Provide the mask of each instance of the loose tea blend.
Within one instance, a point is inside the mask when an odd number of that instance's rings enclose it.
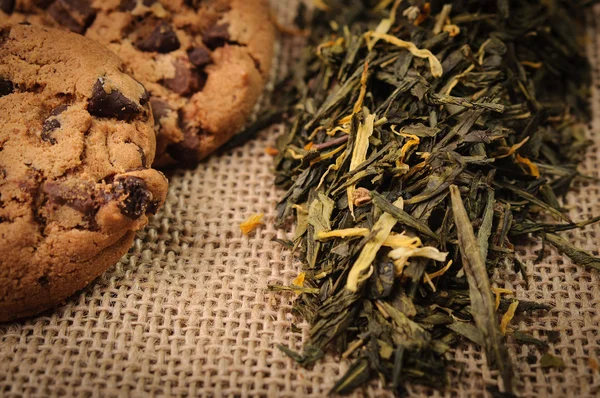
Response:
[[[577,32],[584,3],[568,0],[506,0],[408,1],[396,0],[364,1],[318,0],[305,57],[293,74],[297,99],[287,133],[280,137],[276,151],[277,184],[288,190],[278,207],[280,224],[293,217],[297,223],[294,242],[284,242],[301,255],[305,269],[290,287],[272,286],[273,290],[298,293],[294,308],[311,324],[310,336],[302,353],[279,347],[302,366],[311,366],[330,350],[353,362],[348,371],[334,386],[331,393],[345,394],[377,377],[397,394],[402,394],[407,382],[443,389],[447,382],[446,370],[453,360],[449,350],[464,338],[482,347],[490,368],[498,370],[503,392],[491,385],[488,390],[496,396],[513,396],[519,383],[505,342],[537,346],[542,367],[561,368],[562,360],[547,353],[548,343],[510,326],[514,315],[549,310],[549,306],[514,299],[495,271],[513,267],[527,283],[527,271],[516,255],[514,245],[538,238],[589,270],[600,270],[600,259],[573,246],[559,232],[584,227],[600,218],[575,222],[567,217],[560,204],[574,180],[587,178],[576,171],[588,142],[585,136],[588,113],[589,68]],[[299,28],[305,27],[306,9],[300,9]]]

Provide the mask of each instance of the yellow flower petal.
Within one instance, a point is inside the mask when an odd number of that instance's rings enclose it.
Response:
[[[405,41],[388,34],[384,34],[373,31],[368,31],[365,35],[370,44],[368,48],[372,48],[373,39],[378,40],[383,40],[400,48],[406,49],[416,57],[428,59],[431,71],[433,77],[441,77],[443,74],[443,68],[440,62],[431,51],[423,49],[418,49],[414,43]]]
[[[292,282],[292,285],[299,287],[304,287],[305,278],[306,274],[305,272],[301,272]]]
[[[501,333],[504,335],[506,334],[506,330],[508,325],[514,317],[515,313],[516,310],[519,304],[519,300],[514,300],[510,305],[507,311],[501,319],[500,328]]]
[[[261,225],[264,225],[264,222],[262,220],[264,216],[264,214],[255,214],[251,216],[245,221],[240,224],[240,229],[244,235],[248,235]]]

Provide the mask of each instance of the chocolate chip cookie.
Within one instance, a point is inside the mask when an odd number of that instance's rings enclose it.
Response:
[[[135,78],[143,83],[149,91],[159,134],[156,165],[160,166],[176,162],[183,165],[192,166],[221,146],[244,126],[263,89],[272,63],[274,39],[274,29],[270,18],[268,0],[0,0],[0,21],[27,21],[66,29],[83,34],[107,46],[123,59]]]
[[[73,33],[31,25],[0,25],[0,322],[31,315],[58,304],[90,282],[119,260],[130,248],[136,231],[147,224],[149,216],[164,204],[168,182],[161,173],[150,168],[155,156],[156,138],[149,96],[143,85],[125,73],[122,61],[109,50],[94,41]]]

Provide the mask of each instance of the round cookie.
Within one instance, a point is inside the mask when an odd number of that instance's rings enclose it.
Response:
[[[159,172],[150,168],[155,155],[156,139],[148,93],[140,83],[125,73],[122,61],[110,51],[94,41],[72,33],[31,25],[0,25],[0,254],[0,322],[33,315],[58,304],[96,278],[119,260],[130,248],[137,230],[141,229],[164,202],[167,190],[167,179]]]
[[[0,21],[26,21],[64,28],[87,36],[107,46],[123,59],[135,78],[143,83],[149,91],[159,134],[156,166],[164,166],[175,162],[185,166],[193,166],[222,145],[244,126],[264,88],[272,63],[274,40],[274,28],[270,17],[268,0],[0,0]]]

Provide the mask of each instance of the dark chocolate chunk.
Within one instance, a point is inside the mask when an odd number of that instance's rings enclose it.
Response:
[[[137,4],[137,0],[121,0],[119,7],[119,10],[122,11],[131,11],[135,8]]]
[[[230,36],[228,30],[229,26],[228,22],[223,24],[217,24],[207,30],[203,35],[203,42],[206,46],[212,50],[223,46],[230,40]]]
[[[163,118],[168,116],[172,110],[166,102],[157,98],[150,98],[150,102],[154,116],[154,118],[158,125],[158,121]]]
[[[133,101],[124,96],[122,93],[114,89],[108,92],[104,88],[102,79],[99,79],[94,86],[92,94],[88,104],[88,112],[93,115],[99,117],[113,117],[122,120],[130,120],[139,115],[143,112],[143,109]]]
[[[148,21],[147,23],[142,25],[139,30],[139,36],[135,43],[136,47],[143,51],[148,52],[168,53],[176,50],[180,48],[180,43],[176,34],[170,25],[163,21],[158,22],[156,25],[152,26],[152,21]]]
[[[11,81],[0,78],[0,97],[2,97],[10,94],[13,93],[14,89],[14,85]]]
[[[148,91],[147,91],[144,86],[144,92],[141,97],[139,101],[140,105],[144,106],[148,103],[150,99],[150,95]]]
[[[149,214],[155,215],[157,212],[160,206],[160,202],[158,201],[152,201],[148,206],[146,213]]]
[[[114,195],[119,201],[119,206],[122,213],[129,218],[136,219],[145,214],[147,209],[150,205],[152,200],[152,194],[149,192],[145,183],[142,179],[136,177],[129,176],[116,180],[113,186]]]
[[[120,4],[119,9],[121,11],[133,11],[138,3],[138,0],[122,0]],[[143,5],[148,7],[155,3],[156,3],[157,0],[143,0],[142,3]]]
[[[147,159],[146,154],[141,146],[140,146],[134,142],[128,139],[124,143],[136,146],[136,148],[140,156],[142,166],[144,166],[140,169],[144,170],[147,166]]]
[[[2,47],[7,40],[10,34],[11,30],[10,24],[5,26],[0,26],[0,47]]]
[[[200,160],[199,155],[200,142],[199,137],[200,132],[199,129],[186,128],[182,127],[184,135],[184,140],[178,143],[172,144],[167,147],[167,153],[183,167],[192,168],[198,165]],[[180,121],[180,125],[182,125],[183,115],[180,113],[179,117]]]
[[[209,75],[202,70],[197,70],[196,73],[197,84],[196,85],[195,92],[202,91],[205,86],[206,83]]]
[[[197,92],[202,83],[200,75],[189,69],[184,63],[175,60],[174,65],[176,72],[175,77],[171,79],[167,79],[163,82],[165,86],[176,93],[182,95]]]
[[[34,5],[38,7],[43,9],[47,9],[55,0],[33,0]]]
[[[53,145],[57,144],[57,140],[52,136],[52,132],[61,127],[60,121],[55,118],[50,118],[44,121],[41,136],[41,140],[48,142]]]
[[[251,57],[252,59],[256,69],[260,72],[261,70],[261,65],[260,60],[252,56]]]
[[[1,10],[7,14],[11,14],[14,10],[15,4],[15,0],[0,0],[0,10]]]
[[[145,87],[141,82],[136,79],[132,77],[132,79],[136,81],[143,89],[144,91],[140,99],[139,100],[140,105],[143,106],[144,106],[148,103],[150,99],[150,95],[148,91],[147,91]]]
[[[188,50],[188,54],[189,60],[194,66],[198,67],[202,67],[212,62],[211,53],[207,49],[200,47],[196,47]]]
[[[140,154],[140,158],[141,160],[142,166],[147,167],[147,159],[146,155],[144,151],[141,147],[137,146],[138,153]]]
[[[202,3],[209,3],[212,10],[216,13],[224,13],[231,10],[231,5],[225,3],[231,3],[229,2],[218,1],[212,0],[184,0],[184,3],[188,6],[198,10]]]
[[[202,0],[186,0],[184,1],[187,6],[195,8],[199,7],[200,3],[201,5]]]
[[[90,5],[90,0],[57,0],[48,8],[48,12],[56,22],[74,32],[81,34],[83,34],[92,23],[95,17],[95,10]]]
[[[44,275],[39,278],[38,279],[38,284],[40,284],[42,286],[47,286],[49,283],[49,279],[47,275]]]
[[[66,205],[85,215],[90,217],[95,215],[100,204],[95,199],[95,185],[86,181],[72,181],[67,184],[55,182],[46,182],[43,189],[47,196],[49,203],[57,205]]]
[[[58,116],[68,109],[68,105],[64,104],[62,104],[53,109],[50,113],[50,116]]]
[[[64,104],[53,109],[50,113],[47,119],[44,121],[42,129],[41,138],[44,141],[48,142],[53,145],[57,143],[57,140],[51,135],[55,130],[61,127],[61,123],[56,117],[58,116],[68,108],[68,105]]]

